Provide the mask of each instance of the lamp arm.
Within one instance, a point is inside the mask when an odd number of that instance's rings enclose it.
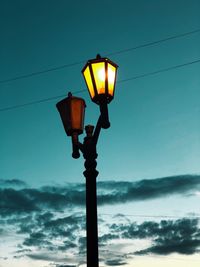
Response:
[[[73,133],[71,137],[72,137],[72,157],[76,159],[80,157],[79,148],[79,144],[78,135],[77,133]]]
[[[78,142],[78,146],[79,150],[83,153],[84,149],[84,145],[82,143]]]
[[[95,130],[93,136],[93,141],[95,145],[97,144],[101,129],[102,129],[102,115],[100,115],[96,125]]]

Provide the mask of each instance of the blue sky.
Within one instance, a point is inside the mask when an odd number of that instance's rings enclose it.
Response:
[[[178,177],[190,176],[192,181],[199,178],[200,138],[199,108],[200,86],[199,72],[200,62],[167,71],[159,71],[179,65],[190,63],[200,59],[200,32],[190,34],[136,49],[129,49],[200,29],[200,1],[166,1],[162,0],[144,1],[62,1],[27,1],[23,0],[17,1],[0,1],[1,44],[0,49],[1,60],[0,67],[0,110],[6,108],[65,94],[69,91],[75,92],[86,90],[76,95],[84,98],[87,104],[85,124],[95,124],[99,114],[98,106],[91,102],[80,71],[87,60],[93,58],[99,53],[103,56],[110,55],[110,59],[119,65],[115,97],[109,106],[111,128],[101,133],[98,145],[98,158],[99,182],[105,182],[106,186],[101,188],[104,195],[110,180],[114,181],[117,193],[120,182],[138,183],[147,179],[154,185],[156,181],[161,183],[164,193],[168,183],[164,183],[166,177],[171,177],[170,192],[175,187],[173,194],[162,194],[143,199],[120,199],[116,204],[106,203],[98,208],[102,218],[102,236],[108,232],[112,233],[112,224],[120,222],[127,227],[135,223],[142,233],[143,222],[156,222],[160,225],[163,215],[169,215],[166,224],[173,224],[174,230],[181,226],[181,220],[187,219],[188,231],[193,230],[194,238],[198,239],[199,183],[189,184],[183,189],[179,183],[175,183]],[[83,170],[83,159],[75,160],[71,157],[71,141],[65,134],[55,105],[62,97],[54,100],[0,112],[0,145],[1,149],[0,162],[2,209],[7,201],[16,201],[18,205],[9,209],[21,209],[12,219],[10,213],[2,215],[1,223],[8,229],[2,235],[9,248],[0,259],[0,266],[27,266],[77,266],[84,263],[84,252],[80,258],[74,256],[81,247],[77,238],[84,235],[84,228],[79,220],[84,212],[84,205],[61,206],[59,212],[39,199],[40,205],[37,210],[24,210],[23,202],[17,202],[19,195],[24,199],[33,199],[32,191],[50,193],[45,186],[54,187],[59,191],[59,198],[65,198],[66,190],[73,188],[77,192],[78,185],[84,184]],[[164,267],[168,259],[171,265],[183,263],[182,259],[192,262],[199,258],[197,245],[192,254],[183,253],[177,250],[171,251],[169,255],[162,255],[154,251],[129,258],[130,253],[136,253],[134,248],[137,241],[144,250],[156,243],[160,236],[152,235],[142,239],[136,235],[130,237],[119,228],[117,241],[111,238],[106,240],[101,249],[108,247],[110,251],[115,250],[114,243],[119,244],[122,257],[112,255],[113,261],[109,262],[102,251],[102,266],[113,266],[117,265],[145,267],[149,261],[147,254],[152,253],[160,266]],[[60,249],[57,258],[40,258],[37,251],[44,249],[45,255],[49,255],[50,247],[46,236],[40,237],[44,242],[22,244],[26,240],[43,229],[52,237],[52,233],[48,232],[44,225],[63,217],[69,225],[68,216],[72,216],[82,229],[74,229],[76,237],[76,246],[71,244],[67,263]],[[5,82],[13,78],[62,66],[68,64],[72,66],[21,79]],[[27,232],[20,232],[20,226],[16,221],[23,222],[23,217],[32,218],[32,233],[29,226]],[[44,215],[43,207],[50,215],[39,225],[39,215]],[[57,243],[64,244],[66,236],[57,235]],[[21,246],[21,256],[16,258],[16,246]],[[9,232],[11,227],[15,238],[11,238]],[[136,214],[144,217],[127,217]],[[122,213],[121,219],[114,216]],[[157,71],[155,75],[145,75]],[[145,215],[158,216],[146,218]],[[128,192],[128,186],[124,190]]]

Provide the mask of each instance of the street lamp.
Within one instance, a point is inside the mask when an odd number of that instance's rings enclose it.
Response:
[[[98,139],[101,129],[102,128],[106,129],[110,127],[107,104],[110,103],[114,96],[115,85],[116,81],[116,75],[118,66],[113,62],[107,58],[101,58],[99,54],[95,59],[89,60],[84,67],[82,71],[92,101],[100,106],[100,115],[95,128],[91,125],[87,125],[85,128],[86,134],[83,144],[78,141],[78,136],[83,133],[85,108],[85,101],[81,98],[74,97],[70,92],[67,97],[56,104],[61,117],[66,134],[72,137],[72,157],[77,158],[81,157],[79,151],[81,151],[85,160],[85,170],[83,173],[86,179],[86,213],[87,247],[87,267],[99,267],[98,252],[98,237],[97,214],[97,204],[96,181],[99,172],[96,169],[97,164],[96,160],[98,155],[96,149]]]
[[[72,142],[73,150],[72,157],[75,158],[79,158],[80,156],[79,150],[78,147],[78,135],[79,135],[83,133],[84,123],[85,107],[86,107],[85,101],[81,98],[75,97],[70,93],[68,93],[68,97],[62,100],[58,103],[57,104],[57,108],[60,114],[66,134],[72,137]]]
[[[117,65],[113,62],[107,58],[103,58],[102,59],[100,55],[97,55],[96,59],[89,60],[82,70],[83,75],[92,101],[100,106],[100,110],[102,118],[102,128],[106,129],[110,127],[110,123],[109,122],[107,104],[111,102],[114,96],[114,94],[116,79]]]

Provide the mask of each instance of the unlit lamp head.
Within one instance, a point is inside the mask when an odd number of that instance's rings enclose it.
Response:
[[[64,99],[57,103],[57,108],[60,114],[65,131],[68,136],[72,136],[75,132],[78,135],[83,133],[84,125],[84,121],[85,109],[86,105],[84,99],[72,96],[72,95],[73,94],[69,93],[67,98]]]

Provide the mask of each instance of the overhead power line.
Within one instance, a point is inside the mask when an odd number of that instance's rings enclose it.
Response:
[[[127,81],[143,78],[148,76],[155,75],[160,73],[169,71],[181,68],[186,66],[195,64],[200,62],[200,59],[197,59],[197,60],[181,64],[166,68],[151,72],[150,72],[136,76],[132,77],[119,81],[117,82],[120,83],[127,82]]]
[[[180,216],[165,214],[152,215],[148,214],[135,214],[117,213],[103,213],[99,212],[99,216],[113,216],[111,217],[121,216],[125,218],[125,217],[129,217],[146,218],[158,218],[175,219],[200,219],[200,214],[198,213],[197,213],[193,215],[184,215]],[[4,205],[0,206],[0,210],[4,211],[9,210],[15,210],[16,212],[16,207],[8,206],[2,206]],[[36,210],[29,208],[23,209],[23,207],[20,211],[20,209],[17,211],[31,212],[35,212]],[[46,211],[46,209],[40,209],[40,211]]]
[[[12,106],[8,107],[7,107],[0,109],[0,112],[5,111],[16,109],[24,107],[33,105],[46,102],[50,101],[63,97],[67,97],[67,94],[62,94],[64,95],[59,95],[51,97],[38,100],[29,102],[22,104]],[[74,92],[73,93],[77,94],[87,91],[85,90],[86,89]]]
[[[44,74],[50,72],[56,71],[62,69],[71,67],[82,64],[87,61],[80,61],[78,62],[77,62],[66,64],[59,66],[55,67],[40,71],[34,72],[28,74],[20,75],[22,76],[17,76],[12,78],[1,80],[0,79],[0,84],[9,83],[7,82],[12,82],[14,81],[23,79],[28,78],[39,75]]]
[[[138,49],[144,48],[150,46],[151,46],[164,42],[183,37],[197,33],[199,33],[200,31],[200,29],[199,29],[192,31],[181,34],[174,35],[166,38],[151,42],[143,44],[133,47],[126,49],[121,50],[111,53],[107,54],[107,56],[110,56],[124,53],[132,51]]]
[[[162,218],[171,219],[169,218],[174,219],[174,218],[181,219],[185,218],[188,219],[200,219],[200,214],[192,216],[183,216],[167,215],[154,215],[138,214],[117,214],[105,213],[101,213],[98,215],[107,216],[112,216],[114,217],[118,215],[120,216],[121,215],[125,217],[129,217],[146,218]]]
[[[150,76],[165,72],[172,70],[178,69],[183,67],[195,64],[200,63],[200,59],[197,59],[197,60],[173,66],[167,68],[161,69],[155,71],[142,74],[118,81],[118,84],[121,83],[133,80],[139,79]],[[66,94],[62,95],[59,95],[51,97],[38,100],[17,105],[3,108],[0,109],[0,112],[16,109],[24,107],[33,105],[50,101],[66,96]],[[79,94],[84,92],[87,90],[83,89],[85,90],[81,90],[72,92],[74,94]]]
[[[175,35],[165,38],[161,39],[151,42],[145,43],[140,45],[125,49],[105,54],[105,56],[111,56],[129,52],[135,50],[143,48],[150,46],[157,45],[157,44],[172,40],[195,34],[200,32],[200,29],[198,29],[180,34]],[[68,68],[85,63],[88,60],[82,60],[80,61],[62,65],[55,67],[50,68],[43,70],[30,73],[6,79],[0,80],[0,84],[2,84],[15,81],[18,80],[29,78],[34,76],[41,75],[46,73],[55,71],[63,69]]]

